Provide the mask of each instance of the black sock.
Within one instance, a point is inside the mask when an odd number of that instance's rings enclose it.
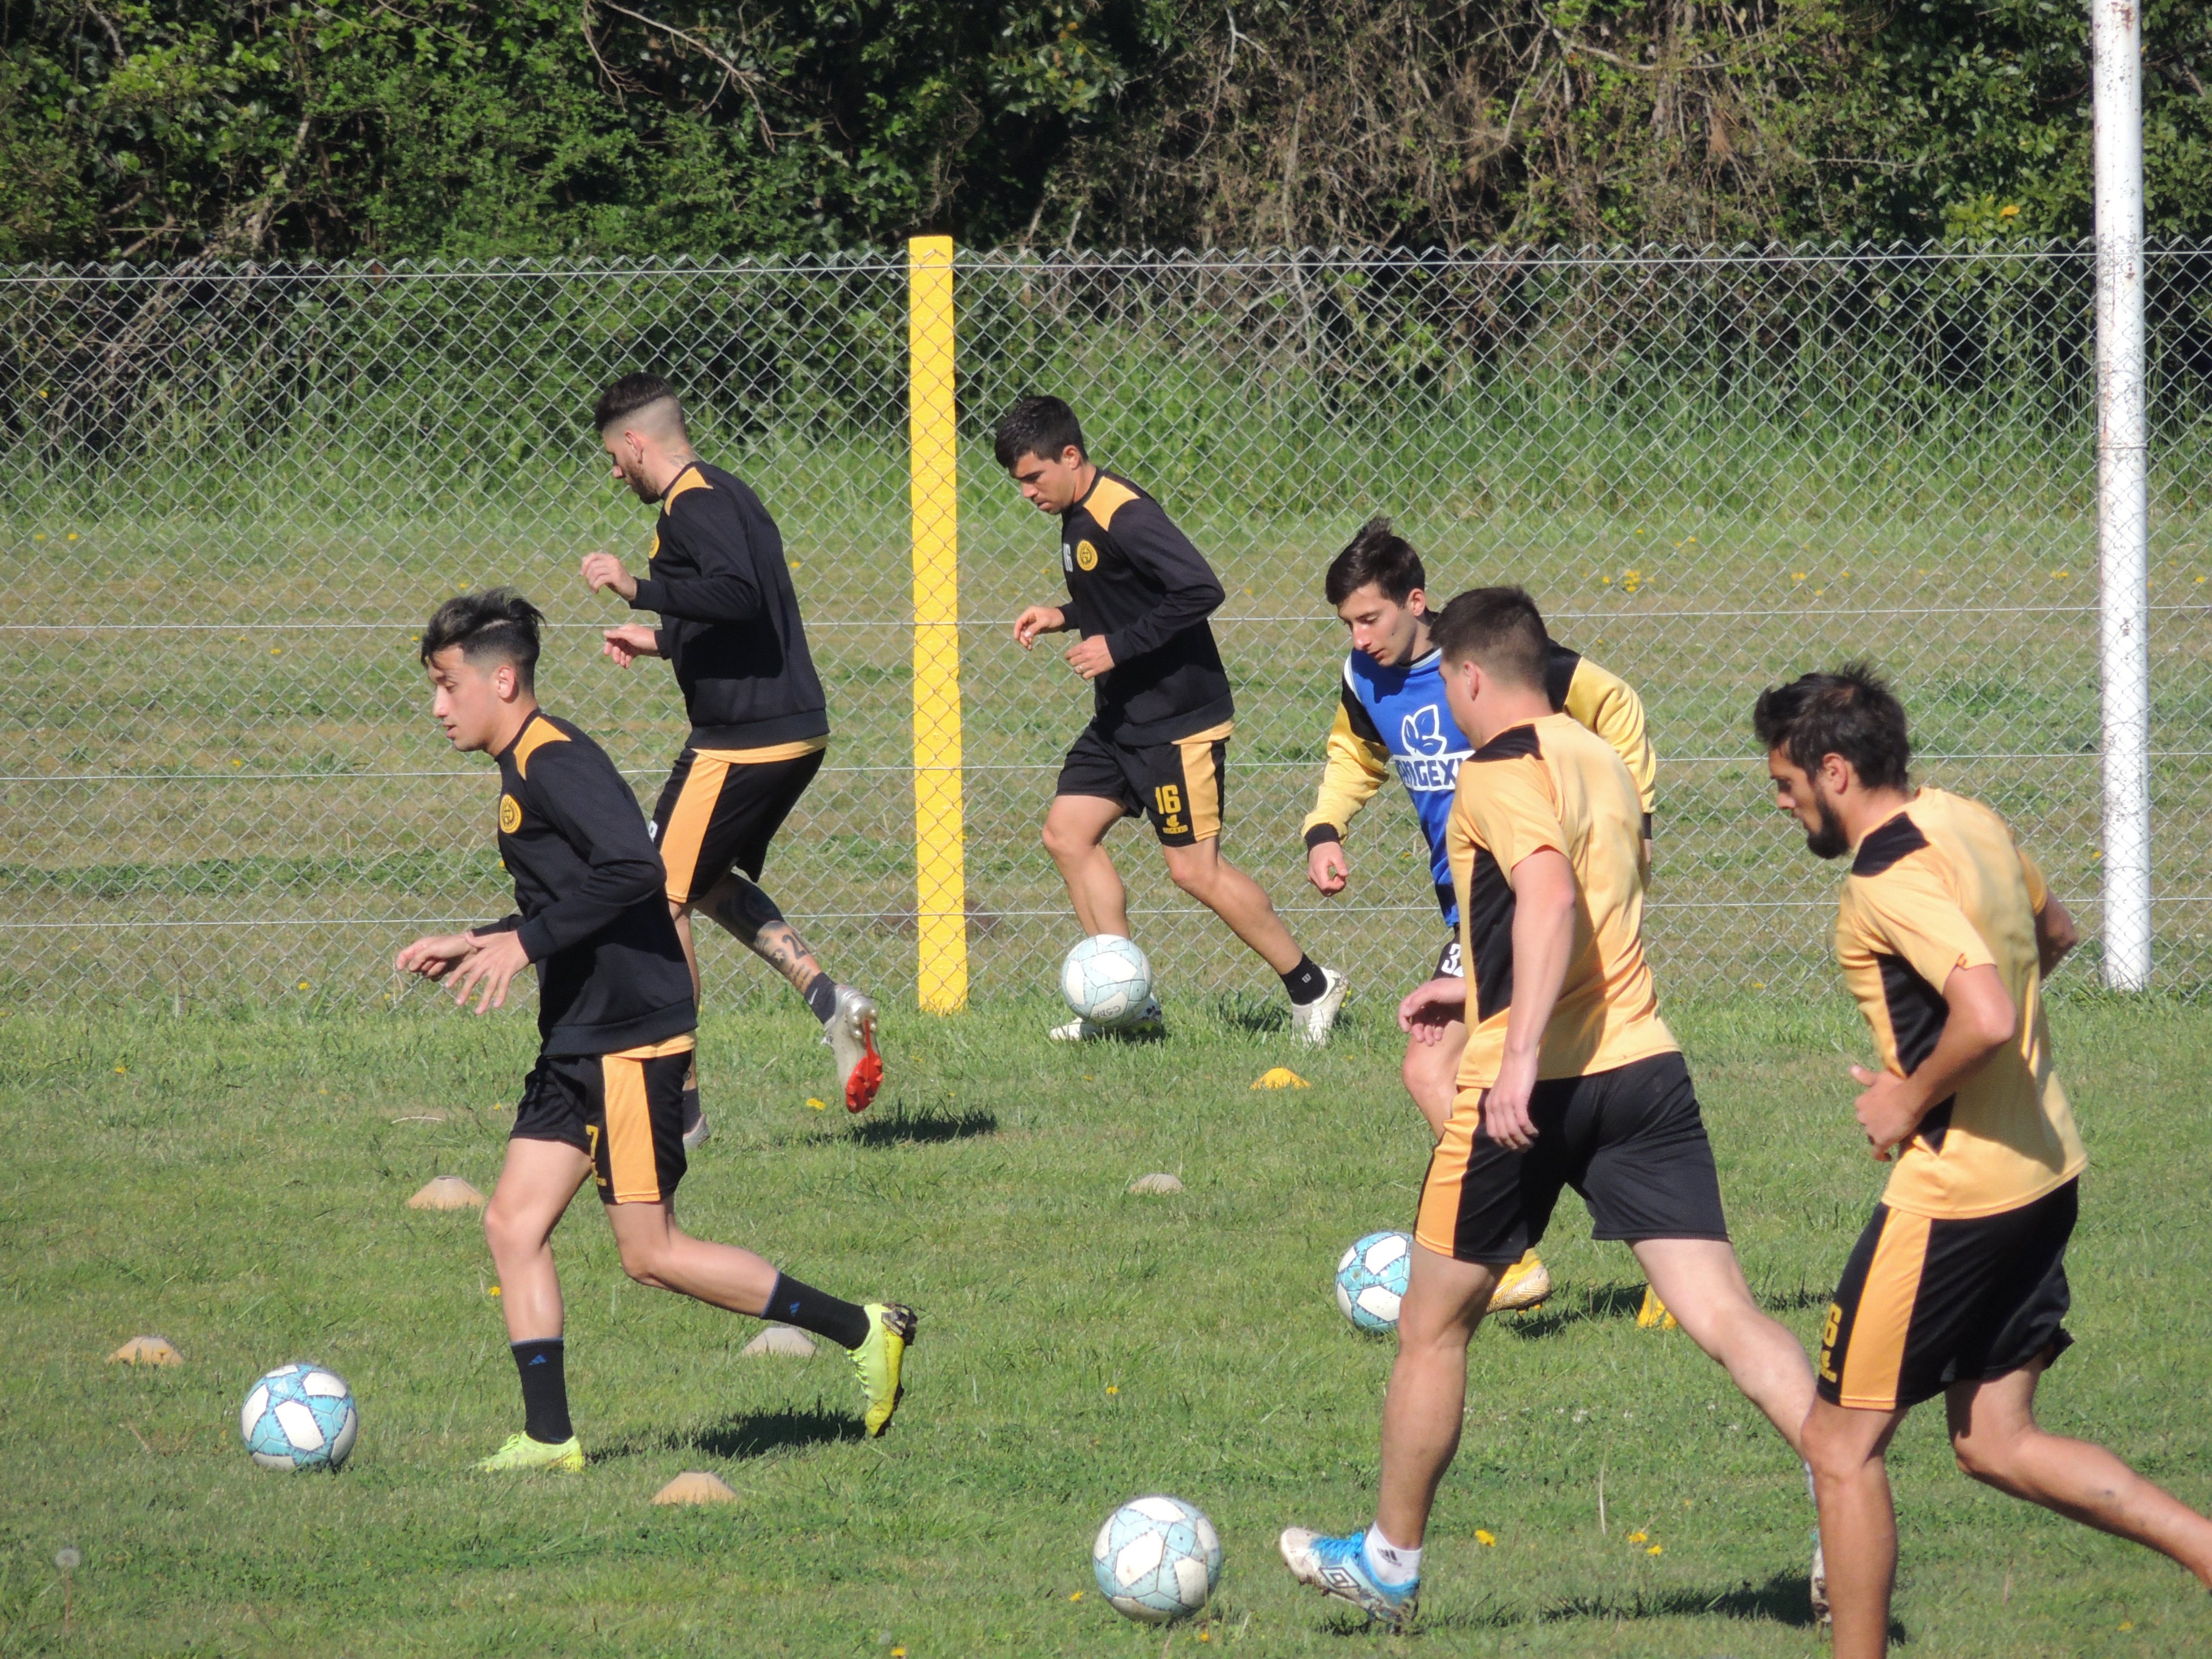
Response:
[[[1322,970],[1310,961],[1310,957],[1303,955],[1295,969],[1279,975],[1291,1002],[1296,1006],[1304,1006],[1319,999],[1326,990],[1326,980]]]
[[[817,975],[802,994],[806,1003],[819,1022],[826,1026],[835,1016],[836,1006],[836,985],[826,973]]]
[[[511,1348],[518,1367],[526,1411],[525,1431],[531,1439],[546,1444],[559,1444],[573,1436],[565,1387],[563,1339],[555,1338],[512,1343]]]
[[[764,1316],[819,1334],[849,1350],[858,1348],[869,1335],[869,1320],[864,1308],[826,1294],[779,1272]]]

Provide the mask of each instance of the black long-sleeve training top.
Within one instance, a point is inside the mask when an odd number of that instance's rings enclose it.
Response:
[[[1094,681],[1095,724],[1107,739],[1132,746],[1172,742],[1231,720],[1234,711],[1231,687],[1207,617],[1224,603],[1224,588],[1202,556],[1153,499],[1127,479],[1100,471],[1085,496],[1063,515],[1062,565],[1070,597],[1067,618],[1085,638],[1103,635],[1116,666]]]
[[[511,744],[497,757],[502,787],[498,811],[497,848],[514,883],[519,912],[477,932],[515,930],[540,979],[539,1024],[544,1053],[561,1056],[603,1054],[657,1042],[694,1030],[697,1016],[688,967],[667,906],[664,869],[636,799],[605,751],[575,726],[535,710]]]
[[[694,461],[681,471],[663,496],[647,574],[639,580],[631,608],[659,612],[658,647],[672,665],[692,726],[692,747],[743,750],[826,737],[830,730],[824,693],[810,653],[779,531],[758,498],[743,482],[726,471]]]

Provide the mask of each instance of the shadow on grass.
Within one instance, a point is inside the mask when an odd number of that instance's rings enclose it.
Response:
[[[1818,1625],[1810,1607],[1808,1579],[1803,1573],[1776,1573],[1761,1585],[1745,1581],[1727,1590],[1713,1591],[1687,1588],[1664,1591],[1578,1597],[1536,1610],[1533,1615],[1510,1608],[1487,1595],[1474,1607],[1449,1614],[1418,1617],[1412,1633],[1504,1628],[1583,1620],[1614,1622],[1645,1619],[1713,1617],[1770,1623],[1809,1631]],[[1334,1613],[1326,1628],[1334,1636],[1381,1634],[1382,1626]],[[1899,1644],[1909,1639],[1902,1623],[1892,1620],[1889,1640]]]
[[[955,1113],[934,1106],[910,1109],[896,1103],[889,1112],[873,1112],[846,1125],[840,1138],[869,1147],[944,1142],[989,1135],[1000,1127],[994,1113],[974,1109]]]
[[[811,1407],[735,1415],[718,1422],[663,1435],[625,1441],[592,1454],[593,1461],[650,1453],[697,1450],[714,1457],[738,1462],[781,1450],[858,1440],[865,1437],[865,1427],[857,1413],[830,1409],[818,1404]]]
[[[1578,1303],[1561,1306],[1564,1298],[1555,1297],[1550,1304],[1526,1312],[1499,1314],[1486,1321],[1523,1339],[1542,1339],[1573,1324],[1618,1317],[1634,1318],[1642,1307],[1646,1287],[1639,1284],[1594,1285],[1583,1291]]]
[[[1215,999],[1212,1013],[1227,1030],[1246,1036],[1266,1036],[1281,1033],[1289,1028],[1290,1016],[1287,1006],[1241,996],[1224,996]]]

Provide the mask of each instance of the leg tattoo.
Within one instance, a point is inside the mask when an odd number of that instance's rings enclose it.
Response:
[[[732,872],[708,896],[706,908],[721,927],[775,969],[793,986],[802,992],[823,972],[811,947],[785,918],[771,897],[743,874]]]

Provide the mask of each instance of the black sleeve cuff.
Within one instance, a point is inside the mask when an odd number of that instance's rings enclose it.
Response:
[[[1341,830],[1336,826],[1325,823],[1315,824],[1304,832],[1304,843],[1309,851],[1325,844],[1341,843]]]
[[[665,608],[665,596],[662,590],[662,584],[656,579],[649,576],[637,580],[635,595],[628,602],[632,609],[664,611]]]

